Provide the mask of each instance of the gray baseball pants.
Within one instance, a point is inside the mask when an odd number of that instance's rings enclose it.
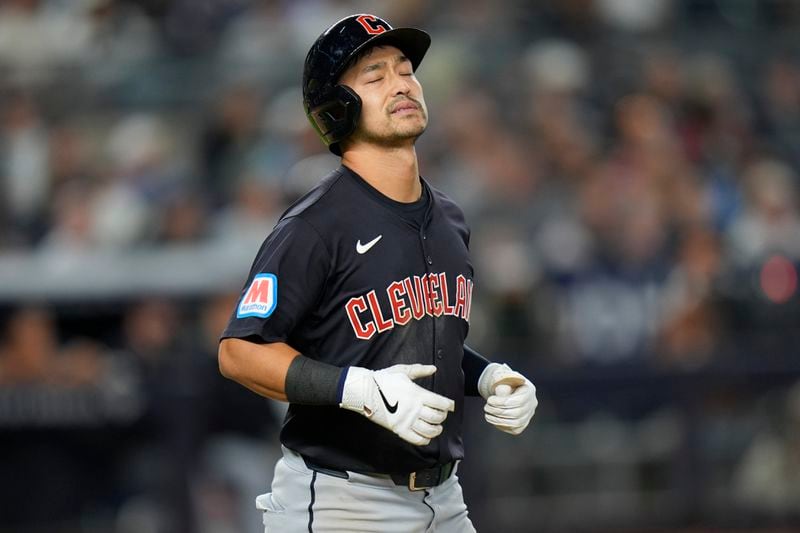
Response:
[[[283,456],[276,465],[271,492],[256,497],[256,507],[262,511],[266,533],[475,533],[474,528],[469,518],[461,487],[455,471],[442,485],[419,491],[412,491],[405,487],[396,485],[388,476],[358,474],[349,471],[347,479],[309,469],[300,455],[284,447]]]

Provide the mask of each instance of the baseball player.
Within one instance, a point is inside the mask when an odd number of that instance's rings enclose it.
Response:
[[[276,465],[271,492],[256,498],[267,532],[474,532],[455,471],[464,454],[461,432],[464,395],[485,397],[485,419],[496,428],[515,435],[525,430],[537,406],[534,384],[504,364],[492,363],[464,345],[468,330],[473,290],[473,270],[468,251],[469,231],[459,206],[420,177],[414,143],[427,126],[427,111],[421,86],[414,73],[430,45],[429,34],[414,28],[394,28],[377,16],[359,13],[336,22],[315,41],[305,59],[302,96],[308,119],[332,152],[342,157],[341,165],[284,213],[261,247],[219,347],[220,372],[265,397],[290,402],[280,437],[283,455]]]

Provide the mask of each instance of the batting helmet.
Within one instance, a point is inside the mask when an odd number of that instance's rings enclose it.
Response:
[[[355,130],[361,108],[361,100],[353,90],[346,86],[338,84],[338,79],[349,64],[363,49],[378,45],[393,45],[402,51],[416,70],[430,45],[430,36],[422,30],[411,28],[394,28],[381,18],[368,14],[357,14],[346,17],[337,22],[320,35],[311,47],[305,59],[303,78],[303,100],[305,111],[312,125],[333,154],[341,155],[339,143]]]

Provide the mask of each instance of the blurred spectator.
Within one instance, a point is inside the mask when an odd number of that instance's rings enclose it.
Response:
[[[726,267],[723,286],[728,304],[723,310],[734,319],[731,325],[738,333],[740,339],[751,339],[758,343],[758,351],[770,359],[792,358],[791,354],[781,347],[794,342],[799,332],[795,325],[800,315],[800,299],[797,292],[798,266],[800,259],[800,216],[797,203],[797,185],[794,172],[782,160],[762,159],[753,162],[744,169],[742,183],[746,200],[745,207],[733,222],[724,238]]]
[[[701,52],[688,58],[686,62],[684,98],[684,114],[681,134],[690,159],[700,165],[702,169],[713,177],[715,173],[725,173],[729,175],[744,161],[752,144],[750,127],[751,109],[743,97],[739,82],[729,62],[719,55],[708,52]]]
[[[524,66],[528,81],[535,94],[561,94],[571,95],[585,90],[589,80],[589,66],[587,56],[579,46],[569,41],[551,40],[536,42],[529,47],[524,56]],[[536,106],[536,100],[532,103]]]
[[[178,190],[171,193],[169,200],[162,200],[164,207],[161,220],[155,236],[156,242],[175,245],[201,242],[208,232],[208,215],[203,195],[191,190]]]
[[[307,42],[303,41],[288,23],[286,10],[292,5],[273,0],[255,0],[244,16],[236,17],[223,29],[218,52],[222,81],[229,82],[246,79],[255,82],[256,80],[269,84],[288,79],[296,83],[297,64],[289,60],[296,56],[317,37],[312,35]],[[303,24],[303,32],[310,31]]]
[[[54,362],[57,355],[57,337],[53,321],[46,311],[39,309],[27,309],[13,314],[7,324],[4,337],[2,367],[0,375],[6,384],[43,382],[55,379],[56,374]]]
[[[124,94],[127,98],[136,91],[154,84],[153,80],[147,74],[147,67],[152,67],[160,51],[161,40],[154,23],[143,11],[140,3],[121,0],[82,0],[76,4],[85,4],[87,22],[90,26],[89,43],[85,52],[81,57],[82,73],[101,93],[106,89],[117,91],[117,98]]]
[[[21,245],[29,245],[39,236],[44,224],[43,216],[51,190],[48,159],[48,135],[47,128],[42,119],[38,104],[32,95],[24,92],[9,95],[2,108],[2,130],[0,134],[2,157],[0,167],[0,203],[12,232],[10,236],[11,242]]]
[[[750,447],[742,459],[735,476],[735,491],[739,502],[751,510],[757,511],[759,516],[773,519],[797,519],[800,514],[800,382],[788,390],[776,412],[770,417],[771,427],[765,429],[754,438]]]
[[[130,307],[123,320],[124,347],[133,356],[142,378],[141,382],[147,403],[143,424],[140,447],[133,449],[125,464],[124,484],[128,492],[128,504],[139,502],[147,509],[148,517],[167,531],[189,532],[195,529],[191,522],[195,514],[191,502],[189,477],[194,471],[204,429],[207,397],[200,361],[194,359],[179,326],[181,318],[179,307],[162,299],[155,298],[142,301]]]
[[[160,116],[144,114],[125,117],[113,126],[110,132],[106,147],[111,166],[110,172],[97,188],[90,211],[92,241],[96,246],[123,247],[139,244],[156,231],[153,222],[154,215],[159,208],[164,209],[166,202],[180,188],[183,178],[180,160],[177,156],[175,138]]]
[[[209,393],[214,400],[209,400],[207,423],[213,434],[206,442],[198,467],[193,495],[200,533],[232,532],[258,530],[262,526],[261,517],[253,512],[250,495],[262,490],[273,464],[280,455],[280,450],[276,443],[280,420],[285,415],[286,405],[256,395],[232,381],[215,379],[218,372],[217,347],[220,332],[227,324],[238,293],[225,293],[210,298],[204,303],[199,319],[199,330],[194,337],[196,345],[195,352],[208,366]]]
[[[220,36],[227,24],[238,15],[244,12],[250,3],[248,0],[206,0],[200,7],[194,0],[174,0],[159,6],[163,11],[163,27],[166,39],[175,53],[182,55],[192,55],[213,52],[219,45]]]
[[[668,278],[663,299],[663,323],[656,349],[666,363],[686,368],[691,368],[708,363],[722,344],[723,318],[718,310],[719,300],[717,280],[723,267],[719,238],[706,228],[695,226],[684,231],[677,253],[677,261]]]
[[[77,123],[63,123],[52,128],[49,140],[49,163],[52,196],[56,194],[60,187],[76,182],[92,182],[100,165],[97,158],[96,148],[91,141],[88,132]]]
[[[58,73],[58,69],[75,65],[88,49],[90,30],[83,6],[87,2],[55,2],[44,0],[9,0],[0,5],[0,64],[8,68],[14,81],[25,84],[45,82]]]
[[[644,55],[641,74],[643,91],[659,99],[661,103],[668,106],[673,113],[679,110],[686,86],[686,70],[683,57],[677,49],[665,44],[655,46]]]
[[[800,172],[800,67],[797,62],[785,57],[776,57],[763,66],[765,73],[760,89],[763,96],[763,104],[764,124],[770,145],[793,166],[795,172]]]
[[[40,242],[39,250],[44,253],[49,254],[79,253],[88,249],[94,244],[91,233],[92,226],[91,205],[95,192],[93,188],[83,182],[72,182],[61,187],[54,196],[51,202],[50,225],[47,233]]]
[[[200,154],[203,159],[204,178],[203,183],[204,188],[213,199],[225,201],[229,201],[237,184],[236,180],[253,164],[254,154],[260,140],[262,101],[256,88],[245,84],[227,88],[219,101],[210,120],[202,134]]]
[[[749,266],[762,259],[769,253],[782,253],[794,260],[800,260],[800,210],[798,212],[797,179],[790,167],[780,161],[772,160],[762,160],[753,163],[745,169],[743,179],[746,196],[746,207],[729,229],[729,246],[730,258],[736,266]]]
[[[31,305],[8,310],[0,338],[0,426],[3,436],[0,440],[0,451],[5,459],[0,464],[0,477],[15,482],[4,484],[0,491],[4,503],[0,521],[4,528],[23,530],[32,523],[66,523],[79,511],[88,507],[88,494],[107,489],[102,472],[109,456],[93,444],[76,442],[63,436],[54,437],[54,433],[65,428],[94,427],[114,419],[115,401],[123,398],[112,393],[103,395],[103,382],[111,377],[104,347],[93,341],[78,339],[62,344],[53,311],[44,307]],[[42,499],[51,502],[42,510]]]
[[[233,202],[218,214],[212,231],[213,237],[221,245],[242,249],[251,249],[261,243],[277,221],[282,207],[283,198],[280,189],[263,184],[260,180],[254,178],[240,181]]]
[[[44,308],[29,307],[20,309],[13,312],[7,322],[0,347],[0,385],[5,386],[32,385],[44,385],[58,387],[73,387],[97,383],[104,370],[101,347],[95,343],[87,340],[78,340],[62,347],[58,338],[58,334],[53,315]]]
[[[610,25],[619,29],[634,32],[652,31],[662,25],[669,15],[672,4],[671,0],[645,0],[634,2],[623,0],[597,0],[597,7],[603,19]]]

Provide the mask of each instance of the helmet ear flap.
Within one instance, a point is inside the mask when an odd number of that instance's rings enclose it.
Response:
[[[362,103],[360,97],[349,87],[342,85],[335,85],[332,90],[330,97],[322,104],[311,109],[308,115],[312,124],[325,143],[334,154],[342,155],[338,143],[346,138],[355,130],[360,113]]]

